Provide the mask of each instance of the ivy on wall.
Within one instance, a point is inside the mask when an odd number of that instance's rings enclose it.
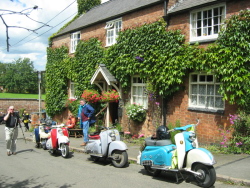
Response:
[[[224,99],[232,103],[236,103],[243,107],[248,107],[250,104],[250,9],[245,9],[247,10],[241,11],[238,15],[234,15],[229,19],[227,20],[225,25],[219,35],[217,42],[209,48],[205,54],[204,61],[208,66],[211,71],[215,72],[218,77],[222,83],[220,92],[224,97]]]
[[[123,88],[130,87],[130,76],[136,74],[145,79],[150,83],[153,91],[165,96],[169,96],[180,89],[186,75],[191,71],[202,71],[215,73],[223,84],[220,91],[226,99],[233,103],[236,102],[244,106],[247,102],[248,97],[250,90],[249,76],[250,41],[249,37],[250,25],[249,18],[250,14],[250,10],[246,10],[237,15],[233,16],[226,22],[226,26],[219,35],[219,40],[206,50],[198,48],[198,45],[190,45],[184,43],[184,36],[178,31],[166,31],[166,26],[163,20],[150,24],[146,24],[140,27],[133,29],[128,29],[119,33],[116,44],[106,49],[102,47],[100,42],[96,39],[91,39],[87,41],[81,41],[78,45],[76,50],[75,57],[68,57],[68,51],[65,46],[55,50],[48,49],[48,61],[46,69],[49,73],[47,75],[47,82],[46,107],[49,114],[54,115],[63,110],[63,106],[60,101],[64,101],[67,96],[67,79],[74,81],[77,85],[77,94],[79,97],[83,90],[91,88],[90,81],[99,63],[104,63],[110,71],[120,82]]]
[[[166,31],[166,23],[162,20],[151,24],[147,24],[135,29],[129,29],[120,33],[116,44],[107,49],[107,65],[109,69],[121,83],[123,88],[130,85],[130,75],[137,74],[149,82],[153,87],[152,89],[162,95],[168,96],[180,89],[179,85],[183,82],[183,78],[189,69],[193,69],[200,54],[200,50],[194,46],[186,45],[184,43],[184,36],[178,31]]]

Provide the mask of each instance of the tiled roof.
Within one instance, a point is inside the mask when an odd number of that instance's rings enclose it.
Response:
[[[223,0],[179,0],[179,2],[177,3],[168,10],[168,14],[172,14],[182,11],[187,10],[193,8],[199,8],[197,7],[201,6],[217,3],[221,2]]]
[[[162,0],[111,0],[107,2],[95,7],[86,13],[82,15],[68,26],[57,34],[60,35],[74,31],[76,31],[80,29],[88,26],[94,24],[105,21],[109,21],[109,19],[114,19],[119,17],[129,12],[135,11],[143,7],[145,7],[162,2],[164,1]]]

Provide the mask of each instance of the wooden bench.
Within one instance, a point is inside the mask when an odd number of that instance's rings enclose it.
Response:
[[[69,137],[81,138],[83,135],[83,130],[81,129],[68,129],[69,133]]]

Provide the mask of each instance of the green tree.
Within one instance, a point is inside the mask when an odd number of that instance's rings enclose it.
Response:
[[[0,81],[4,86],[6,90],[6,92],[15,93],[37,93],[38,91],[38,85],[37,74],[34,69],[33,62],[28,58],[23,58],[25,59],[18,58],[20,59],[15,60],[11,63],[7,63],[3,65],[0,65],[5,68],[3,72],[1,72]]]

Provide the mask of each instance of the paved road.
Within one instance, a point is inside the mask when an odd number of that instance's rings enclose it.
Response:
[[[70,157],[71,158],[65,159],[58,155],[52,156],[46,151],[42,149],[36,149],[33,142],[29,142],[25,143],[21,138],[23,134],[19,134],[17,155],[7,156],[6,154],[3,126],[0,126],[0,154],[1,158],[0,163],[1,170],[0,171],[0,188],[18,188],[41,187],[59,187],[61,188],[74,187],[78,188],[83,187],[93,188],[99,187],[106,188],[129,187],[159,188],[166,187],[172,188],[177,187],[174,176],[173,178],[164,173],[159,177],[155,178],[148,176],[144,170],[140,165],[130,164],[125,168],[116,168],[109,163],[102,161],[95,163],[89,160],[89,156],[86,154],[75,152],[76,153],[71,152]],[[197,188],[198,186],[192,183],[180,182],[178,185],[179,188]],[[237,188],[242,186],[237,186],[227,185],[216,181],[215,187],[224,188]]]

